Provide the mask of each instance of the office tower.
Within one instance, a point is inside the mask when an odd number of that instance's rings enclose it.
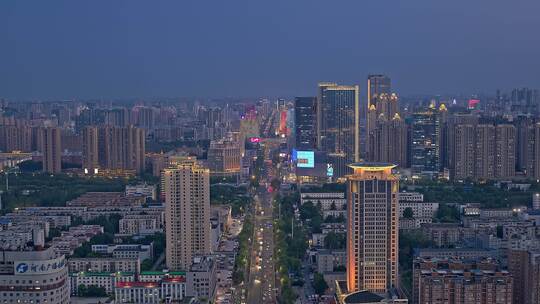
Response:
[[[355,171],[347,177],[348,194],[347,239],[347,286],[348,292],[353,292],[365,290],[375,293],[385,293],[398,286],[398,202],[399,178],[392,173],[392,169],[397,166],[391,164],[373,163],[355,163],[350,166]]]
[[[501,267],[499,263],[492,259],[483,258],[473,259],[445,258],[437,258],[417,257],[413,262],[413,291],[412,303],[420,304],[427,303],[466,304],[512,304],[513,290],[514,284],[512,275]]]
[[[221,139],[223,140],[215,140],[211,141],[207,153],[208,165],[212,176],[231,176],[240,174],[241,161],[240,147],[237,141],[235,142]]]
[[[509,250],[508,255],[508,269],[514,278],[513,299],[513,303],[530,304],[536,304],[540,303],[540,252],[536,250]]]
[[[295,146],[297,150],[312,150],[316,149],[316,135],[317,129],[316,125],[317,119],[317,112],[316,108],[317,104],[317,99],[314,97],[296,97],[295,100],[294,110],[295,120]]]
[[[44,127],[46,128],[41,128],[40,132],[39,141],[41,149],[40,149],[43,155],[43,171],[49,173],[61,173],[61,158],[62,154],[61,145],[61,132],[59,128],[55,127]]]
[[[143,172],[145,168],[145,130],[131,126],[125,127],[103,126],[99,128],[98,141],[99,148],[98,149],[99,164],[100,168],[113,169],[134,170],[139,173]]]
[[[418,176],[423,176],[431,178],[436,178],[440,170],[440,121],[439,112],[433,105],[423,112],[417,112],[412,115],[411,148],[411,165],[413,173]]]
[[[193,261],[193,256],[210,254],[210,207],[209,184],[209,169],[202,167],[194,158],[187,158],[177,162],[175,167],[164,169],[162,177],[162,183],[165,196],[165,216],[167,245],[166,246],[166,265],[171,270],[187,270]]]
[[[92,126],[88,126],[83,129],[82,136],[83,137],[82,142],[83,169],[86,173],[90,174],[94,174],[99,167],[99,139],[98,141],[99,136],[98,127]]]
[[[334,177],[341,178],[350,171],[347,165],[359,160],[359,90],[358,86],[346,86],[330,84],[319,84],[319,90],[320,100],[318,100],[317,111],[319,124],[317,137],[319,146],[321,151],[327,154],[328,160],[333,166],[334,170]]]

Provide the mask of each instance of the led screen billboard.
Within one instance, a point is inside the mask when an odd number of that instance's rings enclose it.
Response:
[[[297,165],[297,167],[302,168],[314,168],[315,166],[315,160],[314,151],[296,151]]]

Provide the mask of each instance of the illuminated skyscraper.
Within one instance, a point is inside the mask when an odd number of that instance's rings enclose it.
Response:
[[[437,177],[440,170],[440,121],[439,112],[434,106],[430,106],[426,111],[414,113],[412,117],[412,123],[411,166],[414,174],[418,176],[423,176],[431,178]]]
[[[325,83],[319,84],[319,98],[317,101],[317,120],[321,124],[317,126],[318,134],[317,134],[319,150],[327,154],[328,160],[333,166],[334,170],[334,176],[338,178],[342,177],[350,171],[347,165],[359,160],[359,86],[347,86]]]
[[[163,170],[162,185],[165,196],[165,216],[167,245],[166,246],[166,265],[171,270],[188,270],[195,256],[209,254],[211,249],[210,240],[210,218],[209,169],[203,167],[193,158],[183,158],[175,161],[174,167]]]
[[[317,99],[314,97],[296,97],[295,100],[294,110],[295,120],[295,145],[297,150],[312,150],[316,148],[316,137],[317,127],[316,129],[317,113],[316,107],[317,105]]]
[[[384,163],[356,163],[349,166],[354,170],[353,174],[347,176],[348,195],[347,238],[347,288],[349,293],[365,290],[375,293],[386,293],[398,286],[398,202],[399,178],[391,172],[395,165]]]
[[[384,75],[368,75],[368,84],[367,86],[368,90],[367,94],[368,98],[368,102],[367,109],[372,105],[377,106],[377,100],[380,95],[385,94],[391,94],[391,82],[390,78]]]

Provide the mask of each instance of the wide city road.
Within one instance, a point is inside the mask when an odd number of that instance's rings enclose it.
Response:
[[[265,187],[259,187],[255,199],[255,208],[254,231],[251,254],[250,257],[251,261],[250,265],[247,304],[276,303],[275,290],[275,275],[273,254],[274,246],[274,240],[272,224],[273,220],[272,215],[272,196],[267,191]]]

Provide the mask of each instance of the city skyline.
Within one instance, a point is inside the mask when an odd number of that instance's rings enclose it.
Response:
[[[277,2],[257,5],[242,1],[233,4],[169,3],[158,6],[135,1],[111,3],[97,0],[90,5],[61,1],[50,3],[5,1],[0,4],[1,36],[4,46],[0,52],[0,95],[5,98],[22,99],[110,98],[186,96],[214,97],[225,96],[306,96],[317,81],[335,81],[339,83],[363,84],[367,74],[382,73],[394,79],[393,88],[401,95],[493,92],[498,88],[505,90],[515,87],[538,87],[540,82],[537,74],[540,45],[532,30],[540,25],[535,13],[540,7],[537,1],[526,1],[516,4],[498,0],[489,3],[462,1],[448,3],[435,3],[425,0],[404,4],[382,0],[375,3],[345,1],[346,10],[336,7],[327,7],[316,1]]]

